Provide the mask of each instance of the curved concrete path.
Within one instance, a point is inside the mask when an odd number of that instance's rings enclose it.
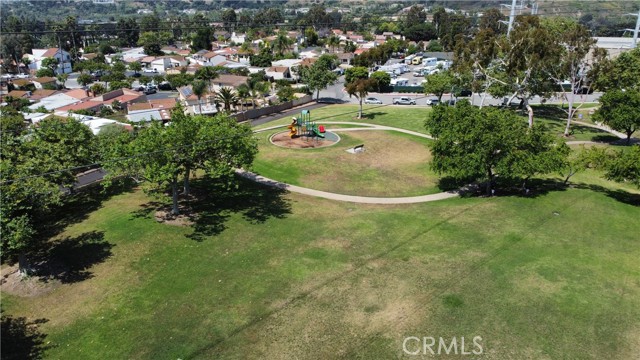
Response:
[[[266,185],[302,194],[333,200],[357,203],[372,204],[407,204],[428,202],[441,200],[459,196],[465,189],[426,195],[407,197],[373,197],[346,195],[322,191],[289,184],[270,179],[242,169],[237,169],[236,173],[241,176],[256,182]],[[354,122],[322,122],[327,125],[334,124],[360,126],[355,128],[327,128],[328,131],[337,132],[377,130],[380,131],[394,131],[409,134],[423,138],[432,139],[430,135],[425,134],[409,130],[386,126],[366,123]],[[289,125],[284,124],[270,127],[253,131],[258,133],[285,127]]]

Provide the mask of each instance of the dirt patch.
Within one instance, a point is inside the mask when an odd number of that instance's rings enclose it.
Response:
[[[330,140],[322,139],[315,139],[299,137],[295,137],[291,138],[288,132],[284,132],[274,135],[271,139],[272,143],[276,145],[288,148],[300,149],[311,148],[319,148],[329,146],[335,144],[335,142]]]
[[[176,226],[189,226],[193,225],[196,219],[195,215],[191,213],[187,212],[182,212],[185,210],[181,210],[180,214],[176,215],[172,214],[170,210],[163,209],[156,211],[154,217],[156,221],[164,224]]]
[[[35,276],[22,276],[19,272],[17,266],[14,266],[3,269],[0,281],[0,291],[13,295],[21,297],[37,297],[49,293],[55,289],[60,285],[60,282],[56,280],[45,279]]]

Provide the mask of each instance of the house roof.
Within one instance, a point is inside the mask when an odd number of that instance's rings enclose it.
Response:
[[[41,78],[36,78],[31,81],[36,82],[41,84],[55,82],[56,80],[56,78],[50,77],[39,77]]]
[[[226,86],[237,87],[247,81],[248,77],[244,76],[240,76],[227,74],[220,74],[218,78],[214,79],[213,82],[219,86]]]
[[[82,58],[84,58],[88,60],[96,59],[97,55],[96,53],[86,53],[82,55]]]
[[[167,99],[157,99],[149,100],[149,104],[154,108],[165,109],[170,109],[174,108],[177,104],[177,99],[175,98],[169,98]]]
[[[317,60],[317,58],[305,58],[300,62],[300,66],[310,66],[314,64]]]
[[[156,59],[154,56],[147,56],[140,59],[141,64],[142,63],[150,63]]]
[[[12,80],[13,84],[19,86],[25,86],[30,84],[33,82],[29,79],[16,79]]]
[[[38,108],[43,105],[47,110],[53,110],[69,105],[77,103],[79,100],[66,94],[62,93],[56,93],[56,94],[43,98],[38,103],[30,105],[29,108],[33,110]]]
[[[55,94],[59,92],[56,90],[36,89],[32,94],[30,98],[34,100],[39,100],[46,97],[47,97]]]
[[[129,112],[133,111],[148,110],[152,109],[152,105],[148,103],[133,103],[128,105],[128,110]]]
[[[290,69],[287,67],[282,67],[274,66],[276,67],[271,67],[266,70],[268,72],[273,72],[284,73],[288,71]]]
[[[43,53],[41,57],[43,58],[47,57],[51,57],[55,56],[55,54],[59,52],[59,48],[49,48]]]
[[[102,106],[103,104],[102,102],[98,102],[86,100],[87,101],[82,101],[78,103],[65,106],[56,109],[57,111],[61,111],[65,112],[69,111],[86,110],[96,110]]]
[[[29,91],[13,90],[6,95],[9,96],[10,96],[14,98],[28,97],[28,95]]]
[[[85,99],[89,97],[86,90],[82,89],[74,89],[72,90],[71,90],[64,92],[65,95],[81,100]]]
[[[130,112],[126,117],[131,122],[137,123],[138,122],[146,122],[154,120],[159,120],[164,119],[160,111],[153,109],[148,110],[142,110]]]

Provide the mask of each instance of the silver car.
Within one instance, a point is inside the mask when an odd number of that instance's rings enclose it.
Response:
[[[364,101],[365,104],[382,104],[382,101],[378,99],[373,97],[368,97],[370,98],[366,98]]]

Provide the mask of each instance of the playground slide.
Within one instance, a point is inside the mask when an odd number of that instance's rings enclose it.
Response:
[[[292,139],[297,133],[297,131],[296,127],[290,126],[289,127],[290,131],[289,135]]]
[[[313,134],[318,137],[321,138],[325,138],[325,135],[319,132],[318,128],[313,128],[312,131],[313,129]]]

